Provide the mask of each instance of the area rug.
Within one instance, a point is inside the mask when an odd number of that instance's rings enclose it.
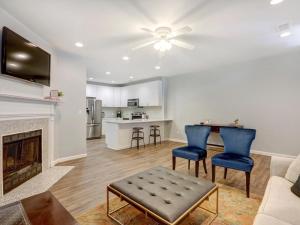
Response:
[[[246,198],[245,192],[219,183],[219,212],[218,217],[214,220],[213,225],[252,225],[261,201],[261,198],[251,193],[251,198]],[[106,216],[106,203],[95,208],[89,210],[76,218],[80,225],[116,225],[113,221]],[[131,206],[127,206],[113,215],[118,218],[117,219],[126,225],[156,225],[157,223],[151,219],[147,218],[140,212]],[[180,225],[207,225],[210,221],[213,215],[199,208],[198,208],[185,219]],[[215,196],[211,196],[209,201],[204,202],[202,206],[209,209],[214,210],[215,202]],[[111,209],[116,208],[122,204],[116,197],[111,202]]]

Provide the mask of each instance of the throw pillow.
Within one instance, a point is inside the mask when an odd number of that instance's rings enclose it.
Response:
[[[298,155],[296,159],[295,158],[289,167],[285,176],[285,178],[293,183],[295,183],[297,180],[300,173],[300,155]]]
[[[299,175],[298,179],[295,184],[291,187],[291,191],[296,195],[299,197],[300,197],[300,175]]]

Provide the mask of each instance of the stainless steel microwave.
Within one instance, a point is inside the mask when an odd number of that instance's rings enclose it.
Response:
[[[130,107],[139,107],[139,99],[128,99],[127,106]]]

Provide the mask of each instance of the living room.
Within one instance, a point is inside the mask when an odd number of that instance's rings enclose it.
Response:
[[[91,1],[61,1],[12,0],[0,2],[1,50],[0,103],[0,147],[2,154],[0,162],[0,224],[65,224],[169,224],[213,224],[300,225],[300,157],[298,128],[300,124],[299,88],[300,58],[299,2],[295,0],[211,1],[207,0],[145,1],[141,0]]]

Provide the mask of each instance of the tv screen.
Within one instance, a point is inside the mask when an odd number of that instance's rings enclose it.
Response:
[[[37,83],[48,86],[50,86],[50,66],[51,56],[45,51],[30,42],[6,27],[3,27],[2,40],[2,63],[1,68],[2,74],[6,74],[14,77]]]

